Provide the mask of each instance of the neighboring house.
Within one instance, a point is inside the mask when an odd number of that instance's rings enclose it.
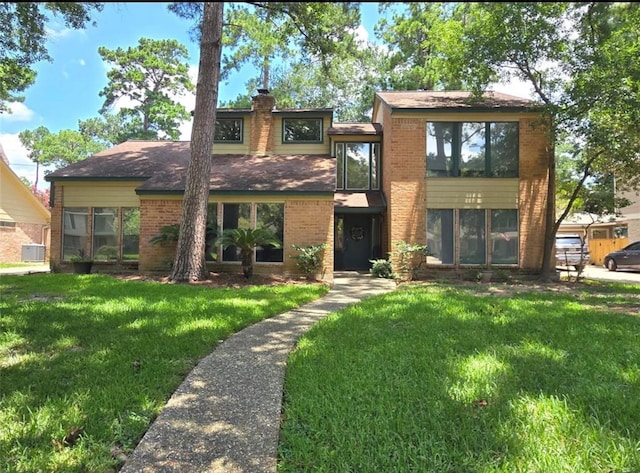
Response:
[[[227,228],[267,227],[283,242],[282,249],[268,247],[256,249],[256,272],[296,273],[293,245],[305,246],[327,243],[324,261],[325,279],[331,281],[335,270],[368,270],[371,259],[388,257],[399,241],[429,246],[427,271],[457,272],[490,264],[514,271],[538,272],[542,265],[550,147],[547,130],[533,102],[495,92],[475,102],[467,92],[378,92],[374,98],[372,123],[333,123],[333,109],[276,109],[275,98],[263,89],[254,97],[251,109],[218,109],[209,193],[209,224],[212,234],[206,251],[211,271],[239,270],[239,256],[233,247],[224,251],[211,245],[216,234]],[[63,264],[82,249],[102,261],[97,270],[132,266],[143,272],[169,269],[176,245],[152,245],[148,242],[166,225],[179,223],[189,154],[189,142],[129,141],[46,176],[52,184],[52,264]]]
[[[640,191],[628,191],[624,192],[619,192],[620,197],[627,199],[632,203],[628,206],[620,209],[621,216],[620,221],[626,223],[627,234],[629,242],[640,241]]]
[[[30,190],[11,169],[7,157],[0,145],[0,262],[7,263],[26,261],[34,261],[43,262],[49,257],[48,253],[51,215],[49,211],[33,194]]]

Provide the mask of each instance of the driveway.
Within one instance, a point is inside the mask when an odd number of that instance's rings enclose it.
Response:
[[[587,278],[608,281],[612,281],[634,283],[640,284],[640,270],[636,270],[620,269],[614,272],[608,271],[606,268],[593,265],[586,265],[583,275]],[[570,274],[575,275],[574,270]]]

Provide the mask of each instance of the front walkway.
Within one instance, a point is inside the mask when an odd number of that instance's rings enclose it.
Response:
[[[394,290],[396,286],[394,281],[356,273],[336,273],[333,287],[326,296],[306,305],[255,324],[233,335],[200,362],[178,388],[123,467],[121,473],[150,472],[237,473],[276,473],[282,394],[287,357],[298,339],[315,323],[329,314],[366,297]]]

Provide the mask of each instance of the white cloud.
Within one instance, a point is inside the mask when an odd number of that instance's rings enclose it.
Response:
[[[0,134],[0,142],[10,164],[11,169],[20,177],[25,177],[30,183],[35,181],[36,164],[29,159],[27,150],[22,144],[19,138],[18,134]],[[44,190],[49,188],[49,183],[44,180],[44,176],[47,169],[41,166],[39,171],[38,184],[38,188]]]
[[[86,66],[86,61],[83,59],[79,59],[78,62],[80,66]]]
[[[62,27],[58,29],[47,27],[45,29],[47,40],[52,41],[62,39],[69,36],[73,31],[72,29],[68,28]]]
[[[36,114],[34,112],[21,102],[12,102],[8,104],[9,112],[0,114],[0,121],[11,122],[26,122],[32,120]]]

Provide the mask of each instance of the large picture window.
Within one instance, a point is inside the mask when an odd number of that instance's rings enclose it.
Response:
[[[118,208],[93,208],[93,253],[94,259],[99,261],[118,260]]]
[[[337,189],[354,190],[362,190],[379,189],[379,174],[378,170],[380,161],[380,147],[379,143],[336,143],[335,147],[335,151],[337,162],[337,180],[336,185]]]
[[[225,203],[223,206],[223,231],[231,229],[247,229],[252,228],[251,221],[251,203]],[[227,249],[223,250],[223,261],[241,261],[241,256],[240,249],[235,246],[229,246]]]
[[[122,260],[133,260],[137,261],[139,258],[139,247],[140,225],[140,212],[139,208],[122,208]]]
[[[518,177],[518,122],[426,122],[427,176],[468,177]]]
[[[275,235],[279,242],[283,242],[284,234],[284,205],[279,203],[260,203],[256,205],[256,228],[263,228],[269,231]],[[256,248],[256,262],[283,262],[283,247],[277,248],[272,245],[267,245]]]
[[[517,265],[519,261],[518,211],[514,209],[428,209],[427,214],[427,245],[429,252],[426,263],[436,265],[483,265],[488,264]]]
[[[321,118],[294,119],[290,118],[283,118],[283,135],[282,139],[283,143],[321,143],[323,135],[323,122]]]
[[[79,256],[88,252],[87,247],[89,237],[88,212],[88,208],[63,208],[63,226],[62,259],[69,262],[70,258]]]
[[[219,143],[226,143],[230,142],[235,143],[243,143],[243,122],[242,118],[220,118],[216,120],[214,132],[214,142]]]

